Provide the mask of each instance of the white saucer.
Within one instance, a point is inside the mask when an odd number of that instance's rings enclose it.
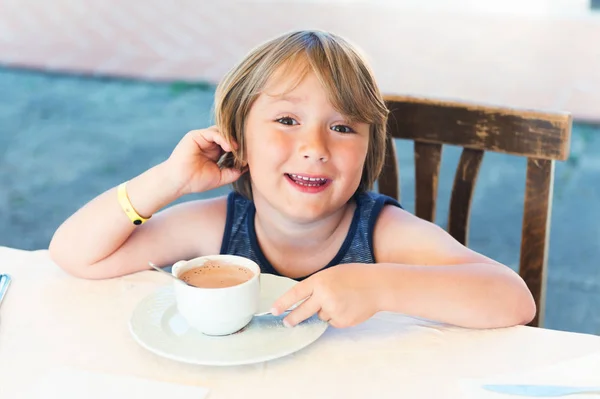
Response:
[[[329,326],[315,316],[292,328],[285,327],[282,322],[283,318],[270,315],[256,317],[241,331],[231,335],[222,337],[207,336],[191,328],[176,309],[174,293],[171,287],[161,289],[142,300],[135,309],[129,323],[130,331],[137,342],[143,347],[156,354],[170,359],[192,364],[221,366],[250,364],[279,358],[300,350],[318,339]],[[259,312],[268,310],[276,299],[294,285],[296,281],[283,277],[266,274],[261,274],[261,298]]]

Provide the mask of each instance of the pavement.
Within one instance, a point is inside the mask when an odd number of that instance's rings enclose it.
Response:
[[[178,141],[188,130],[209,126],[214,87],[206,83],[154,82],[58,74],[5,68],[0,69],[0,245],[30,250],[46,248],[53,233],[61,222],[96,195],[164,160]],[[546,327],[557,329],[600,334],[600,206],[600,126],[575,123],[570,158],[556,166],[550,245]],[[526,159],[505,155],[487,153],[484,159],[474,197],[471,220],[470,244],[472,248],[515,268],[518,264]],[[459,148],[444,148],[439,194],[438,224],[445,224],[454,169],[458,161]],[[414,211],[414,170],[411,143],[398,141],[403,205],[410,211]],[[202,198],[227,193],[228,187],[182,199]]]
[[[92,74],[100,76],[121,76],[167,81],[177,80],[217,82],[248,50],[265,40],[289,30],[314,28],[330,30],[344,36],[362,49],[371,62],[383,91],[387,92],[459,99],[520,107],[569,110],[578,120],[600,122],[600,13],[591,9],[589,0],[426,0],[179,0],[172,2],[157,0],[1,0],[0,5],[0,65],[25,68]]]

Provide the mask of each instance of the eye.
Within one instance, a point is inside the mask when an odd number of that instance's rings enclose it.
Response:
[[[332,127],[332,131],[333,130],[340,133],[354,133],[354,131],[351,127],[344,125],[335,125],[333,126]]]
[[[287,117],[283,117],[276,119],[276,122],[281,123],[281,124],[290,126],[297,125],[298,123],[295,119],[285,116]]]

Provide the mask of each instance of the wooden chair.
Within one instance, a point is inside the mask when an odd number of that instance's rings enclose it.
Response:
[[[535,318],[529,325],[541,326],[543,322],[545,296],[547,255],[555,160],[567,160],[569,153],[572,120],[570,114],[555,112],[542,112],[420,98],[395,96],[385,96],[386,102],[390,111],[385,165],[378,181],[379,192],[400,199],[398,166],[394,138],[414,140],[416,195],[416,215],[429,221],[435,220],[438,180],[442,149],[444,144],[464,147],[455,175],[449,210],[448,232],[462,244],[467,245],[471,201],[480,165],[485,151],[492,151],[528,157],[519,272],[533,294],[538,310]]]

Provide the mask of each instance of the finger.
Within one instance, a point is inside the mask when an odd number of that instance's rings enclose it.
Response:
[[[232,137],[230,137],[228,143],[229,141],[229,143],[233,149],[237,150],[239,146],[238,145],[237,141]],[[209,129],[215,132],[224,138],[225,137],[220,131],[215,124],[212,126],[207,129]]]
[[[218,133],[214,133],[213,138],[214,141],[226,152],[230,152],[232,151],[232,147],[230,143],[226,141],[226,140],[222,135]]]
[[[214,142],[213,135],[214,137],[214,133],[206,130],[195,130],[189,132],[188,135],[193,141],[201,151],[206,151],[219,153],[224,152],[218,143]]]
[[[239,179],[239,178],[243,173],[244,172],[237,169],[231,168],[225,168],[220,170],[221,173],[219,185],[224,185],[232,183]]]
[[[231,152],[232,150],[230,145],[219,132],[215,129],[206,129],[202,130],[198,130],[192,131],[192,137],[196,143],[201,147],[199,148],[208,149],[216,145],[222,149],[226,152]]]
[[[226,152],[231,152],[232,150],[231,146],[220,133],[216,132],[211,132],[210,138],[213,142],[217,144]]]
[[[318,315],[319,319],[325,322],[329,322],[332,318],[322,309],[318,312]]]
[[[271,311],[272,315],[278,315],[282,313],[293,305],[302,300],[310,296],[311,296],[313,290],[312,287],[311,280],[310,278],[296,284],[289,290],[274,302]]]
[[[320,311],[321,306],[318,300],[314,297],[310,297],[304,302],[290,313],[287,317],[284,318],[283,322],[286,327],[292,327],[311,317],[315,314]]]
[[[230,152],[233,150],[237,150],[239,146],[237,142],[233,137],[229,137],[229,141],[214,125],[213,127],[209,128],[212,133],[215,137],[215,142],[219,144],[226,152]]]

